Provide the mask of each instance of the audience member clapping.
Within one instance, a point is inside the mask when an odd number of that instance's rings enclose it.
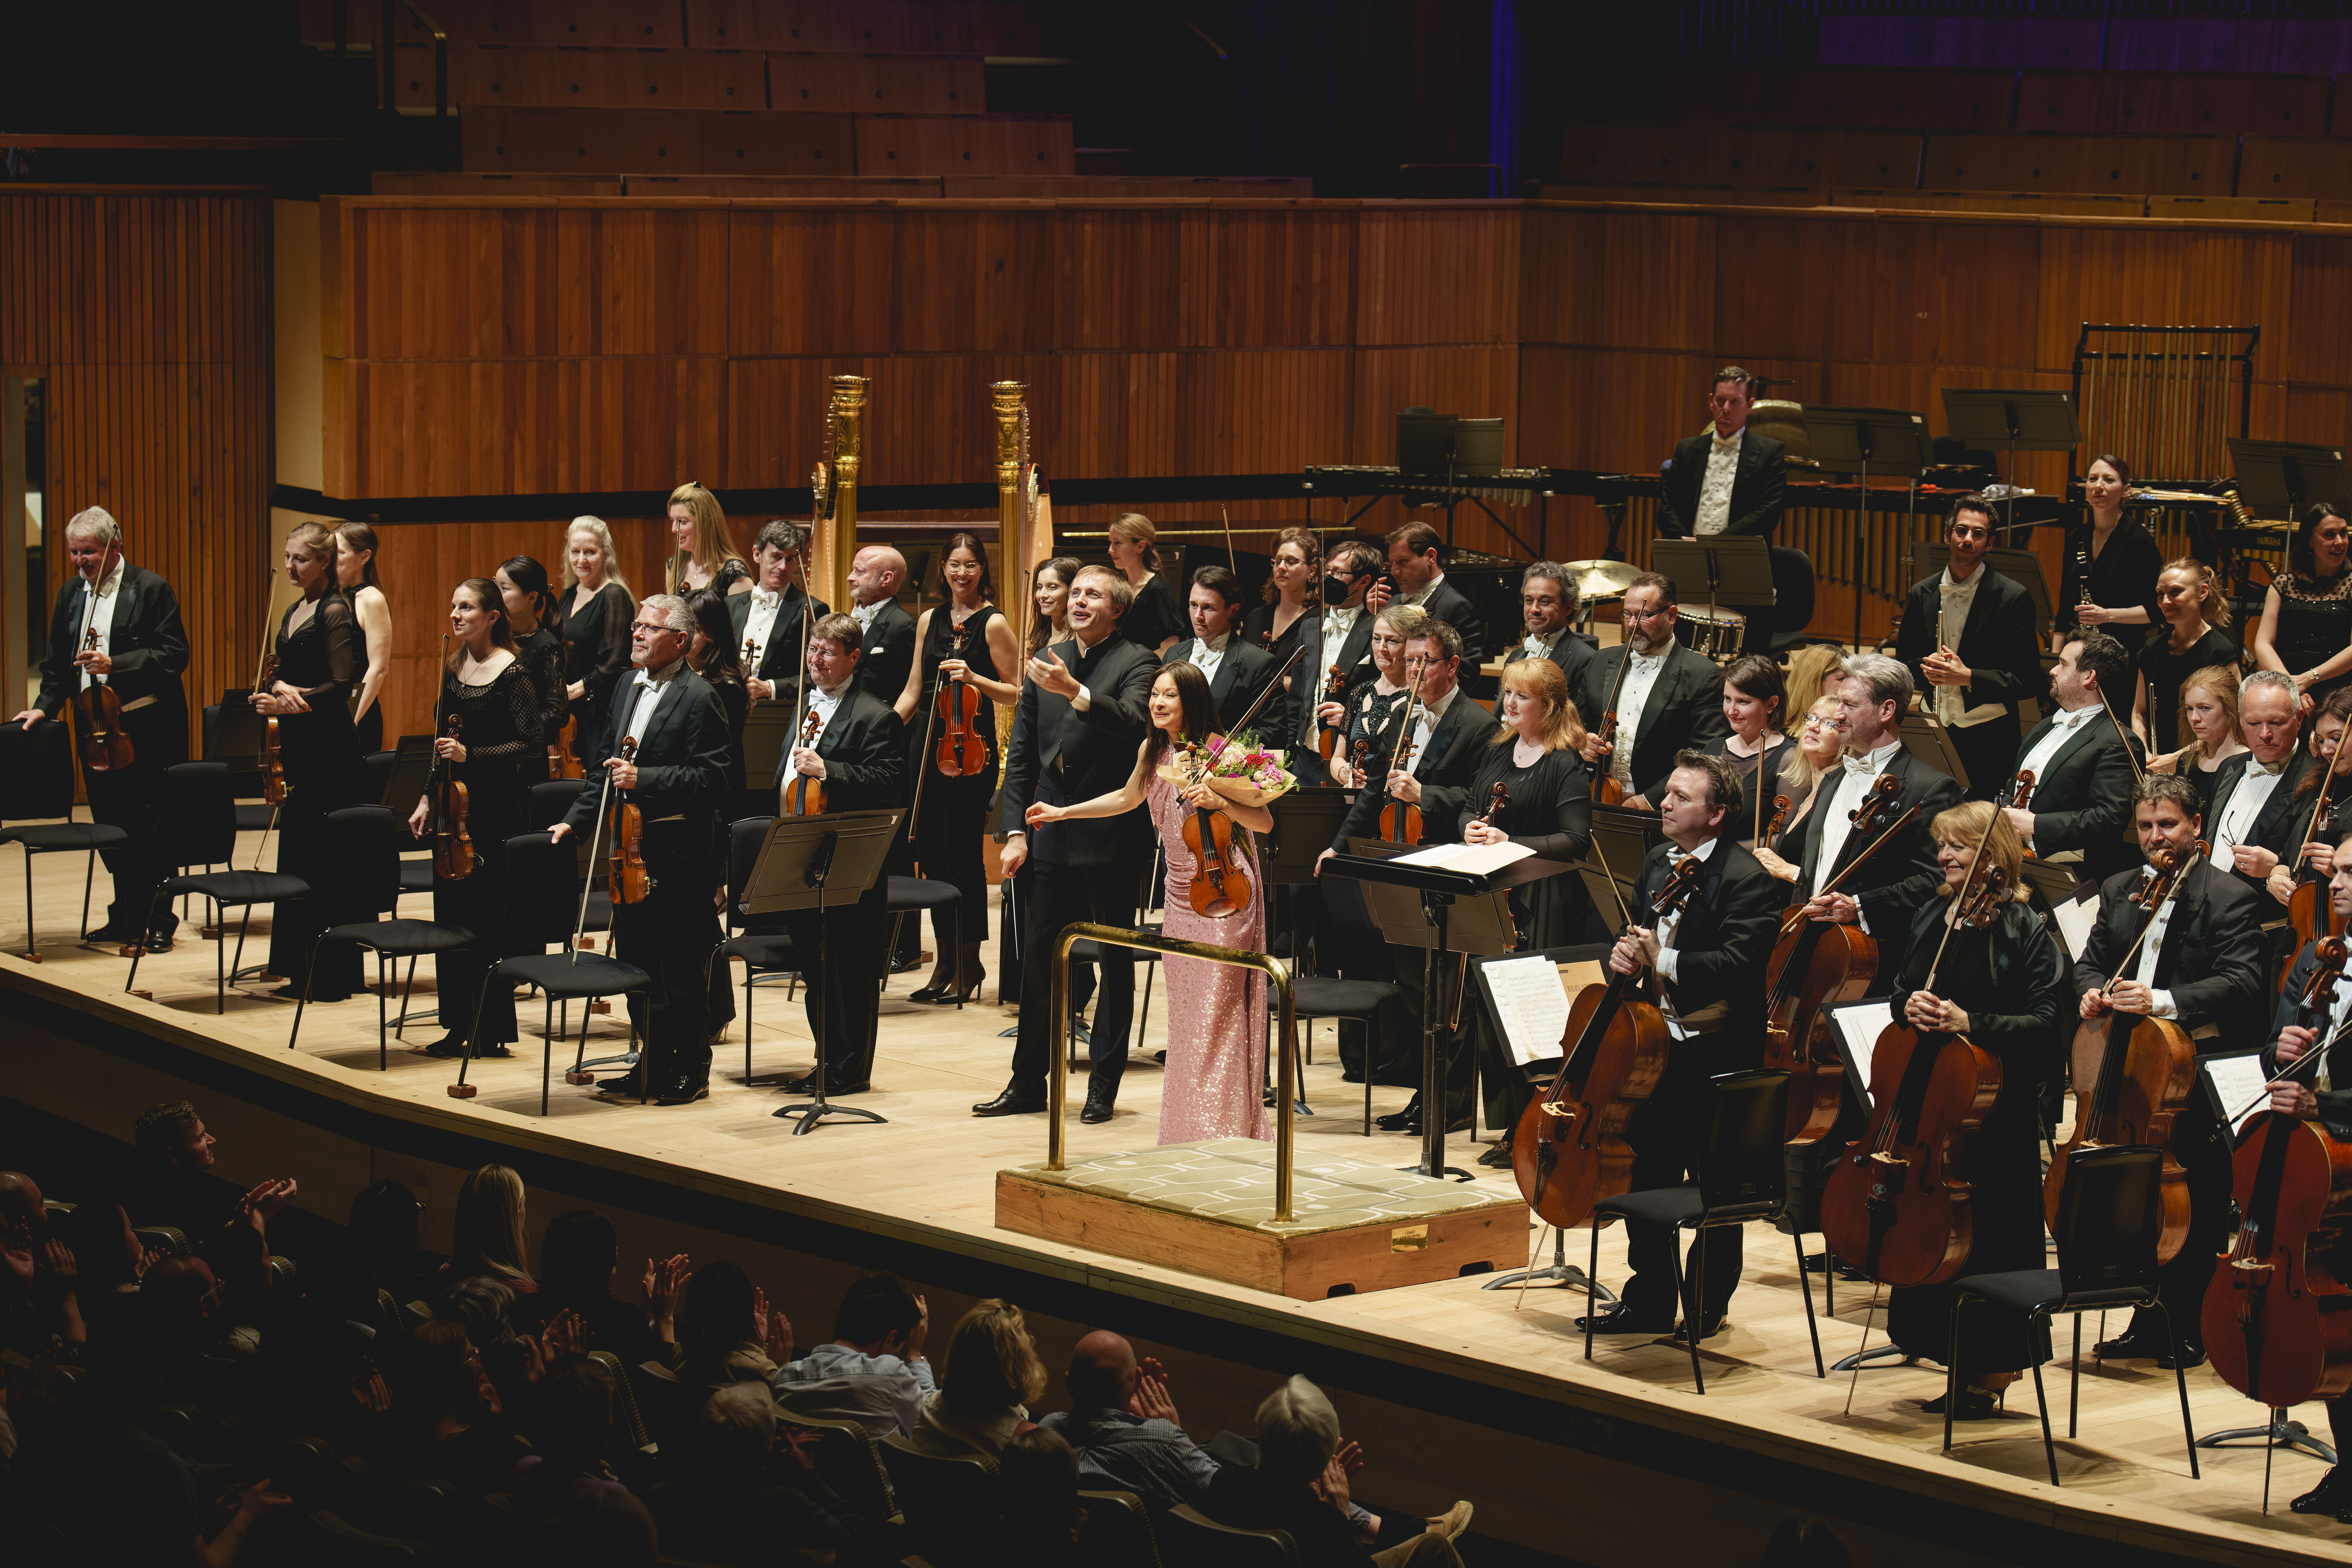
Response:
[[[876,1439],[912,1433],[924,1401],[936,1388],[931,1365],[923,1354],[929,1322],[927,1302],[891,1273],[878,1273],[860,1278],[847,1288],[837,1309],[833,1341],[813,1348],[804,1357],[780,1366],[771,1381],[775,1401],[789,1415],[804,1418],[856,1422]]]
[[[1060,1434],[1076,1452],[1078,1468],[1089,1486],[1133,1491],[1155,1512],[1183,1505],[1203,1507],[1218,1464],[1183,1432],[1163,1367],[1155,1360],[1139,1364],[1130,1343],[1118,1334],[1097,1330],[1084,1336],[1076,1346],[1065,1381],[1072,1408],[1043,1416],[1039,1426]]]
[[[1030,1420],[1027,1406],[1043,1396],[1048,1379],[1020,1310],[1007,1300],[982,1299],[961,1317],[952,1330],[940,1386],[924,1399],[910,1440],[927,1452],[948,1457],[974,1453],[994,1459],[1015,1432]]]
[[[792,1360],[792,1328],[782,1310],[772,1310],[763,1291],[755,1288],[739,1265],[720,1259],[703,1265],[688,1279],[677,1313],[677,1329],[681,1362],[680,1381],[713,1390],[746,1379],[769,1384],[780,1364]]]
[[[690,1264],[685,1255],[646,1260],[639,1287],[646,1300],[643,1307],[617,1299],[611,1291],[618,1266],[618,1243],[612,1222],[597,1210],[577,1209],[556,1215],[543,1233],[539,1260],[538,1292],[517,1301],[514,1317],[519,1329],[533,1333],[561,1312],[571,1312],[583,1322],[590,1348],[614,1354],[626,1368],[652,1361],[673,1365],[676,1356],[676,1314]]]
[[[509,1167],[488,1164],[469,1174],[462,1183],[454,1214],[451,1255],[442,1272],[446,1281],[479,1277],[492,1278],[517,1294],[534,1292],[538,1288],[526,1268],[526,1191],[520,1176]]]
[[[29,1359],[63,1343],[80,1344],[86,1337],[77,1298],[77,1268],[66,1242],[51,1235],[41,1189],[28,1175],[0,1170],[0,1345]]]

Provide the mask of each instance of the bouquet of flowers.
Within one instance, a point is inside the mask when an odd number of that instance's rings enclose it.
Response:
[[[1213,790],[1226,798],[1244,805],[1264,806],[1298,785],[1296,776],[1282,767],[1287,753],[1262,746],[1251,733],[1230,737],[1211,736],[1202,746],[1186,746],[1171,754],[1157,768],[1160,776],[1180,785],[1190,781],[1197,767]]]

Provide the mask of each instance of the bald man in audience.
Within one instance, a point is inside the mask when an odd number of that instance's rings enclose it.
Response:
[[[1106,1330],[1085,1334],[1075,1348],[1065,1380],[1072,1409],[1042,1416],[1038,1425],[1060,1434],[1077,1453],[1080,1471],[1087,1484],[1135,1491],[1156,1512],[1183,1505],[1203,1507],[1217,1463],[1182,1430],[1163,1369],[1156,1360],[1139,1362],[1129,1340]]]

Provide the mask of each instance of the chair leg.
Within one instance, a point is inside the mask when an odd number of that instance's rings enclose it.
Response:
[[[961,956],[963,946],[963,910],[962,900],[960,896],[954,904],[955,915],[952,925],[956,946],[956,956],[958,987],[955,1006],[961,1011],[964,1004],[964,998],[961,981]]]
[[[145,950],[143,942],[133,946],[131,964],[124,989],[126,994],[130,993],[134,986],[137,968]],[[148,930],[154,928],[155,908],[158,898],[163,896],[160,883],[154,894],[151,894],[150,907],[147,918]]]
[[[1682,1270],[1680,1260],[1681,1244],[1680,1227],[1675,1228],[1672,1239],[1678,1296],[1682,1297],[1685,1325],[1696,1394],[1705,1395],[1703,1369],[1698,1351],[1703,1325],[1700,1292],[1703,1288],[1705,1252],[1707,1239],[1703,1224],[1696,1228],[1695,1264],[1686,1275]]]
[[[37,943],[30,866],[33,852],[28,845],[25,852],[24,870],[26,923],[26,957],[29,962],[41,963]]]
[[[2033,1362],[2031,1368],[2035,1385],[2040,1419],[2051,1483],[2055,1487],[2061,1484],[2056,1465],[2046,1394],[2040,1362]],[[2029,1318],[2029,1335],[2034,1326],[2042,1320],[2038,1311]]]
[[[1797,1270],[1803,1296],[1808,1329],[1819,1379],[1825,1379],[1825,1368],[1819,1340],[1818,1325],[1810,1290],[1810,1281],[1804,1267],[1804,1254],[1801,1235],[1791,1238],[1796,1256]]]
[[[2070,1395],[2068,1418],[2068,1434],[2071,1440],[2076,1437],[2078,1429],[2079,1384],[2081,1341],[2081,1313],[2071,1314],[2073,1329],[2070,1360]]]
[[[1947,1366],[1947,1386],[1944,1402],[1943,1451],[1948,1453],[1951,1448],[1954,1413],[1960,1386],[1958,1376],[1959,1356],[1959,1312],[1966,1296],[1956,1293],[1948,1327]]]
[[[553,1027],[553,1000],[543,995],[541,1117],[549,1115]]]
[[[2168,1311],[2159,1298],[2154,1302],[2163,1319],[2170,1358],[2173,1362],[2183,1422],[2184,1437],[2192,1479],[2201,1479],[2195,1437],[2186,1387],[2185,1370]]]
[[[379,1071],[388,1071],[388,1050],[386,1037],[389,983],[387,956],[381,948],[376,953],[378,967],[377,992],[379,999]]]
[[[229,965],[229,972],[236,972],[241,967],[242,951],[249,928],[251,904],[242,905],[239,936],[234,958]],[[220,999],[219,1011],[225,1013],[225,999],[226,976],[220,980]]]
[[[1591,1361],[1594,1333],[1593,1320],[1600,1309],[1597,1301],[1588,1292],[1587,1312],[1585,1315],[1584,1360]],[[1588,1281],[1597,1281],[1598,1268],[1598,1236],[1601,1228],[1596,1220],[1589,1225],[1589,1252],[1586,1276]],[[1367,1061],[1368,1080],[1370,1064]]]
[[[395,1038],[404,1038],[404,1029],[405,1018],[413,998],[414,977],[418,959],[416,955],[412,954],[409,958],[403,990],[401,1013],[394,1025],[394,1033]]]
[[[323,934],[314,938],[305,974],[301,994],[298,1000],[297,1011],[289,1035],[289,1051],[294,1050],[301,1019],[310,996],[311,986],[317,965],[318,950],[324,937]]]
[[[89,915],[94,883],[94,869],[98,859],[97,851],[89,851],[86,861],[85,894],[79,930],[85,941],[89,931]]]

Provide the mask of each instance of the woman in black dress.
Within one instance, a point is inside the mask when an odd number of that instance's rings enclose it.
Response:
[[[2179,732],[2178,715],[2181,683],[2192,674],[2211,665],[2236,665],[2240,650],[2223,631],[2229,625],[2229,610],[2211,569],[2192,559],[2184,558],[2167,563],[2158,580],[2157,601],[2168,633],[2151,638],[2137,651],[2138,679],[2131,728],[2146,741],[2152,755],[2172,751],[2184,743]]]
[[[569,581],[557,604],[567,648],[567,688],[571,717],[578,724],[574,735],[574,751],[583,753],[601,730],[613,692],[631,667],[631,630],[635,606],[620,571],[609,528],[602,519],[583,515],[574,519],[564,546]]]
[[[1914,913],[1906,959],[1894,984],[1893,1014],[1916,1029],[1958,1032],[2000,1061],[2001,1079],[1997,1099],[1966,1142],[1960,1175],[1972,1184],[1970,1247],[1964,1273],[2040,1270],[2045,1263],[2038,1103],[2042,1082],[2055,1063],[2069,969],[2042,918],[2023,901],[2030,892],[2021,880],[2022,849],[2014,831],[1989,802],[1968,802],[1937,814],[1930,828],[1946,880],[1938,897]],[[1974,1302],[1961,1321],[1957,1419],[1984,1419],[1991,1414],[1999,1389],[2050,1354],[2046,1328],[2031,1333],[2014,1314],[1997,1316]],[[1892,1340],[1908,1354],[1943,1365],[1949,1353],[1955,1292],[1948,1284],[1895,1288],[1890,1294],[1887,1322]],[[1960,910],[1962,884],[1980,843],[2012,891],[1990,926],[1946,928]],[[1941,1415],[1940,1397],[1923,1408]]]
[[[2191,672],[2180,684],[2176,733],[2183,749],[2173,753],[2155,753],[2147,765],[2150,773],[2179,772],[2196,786],[2204,802],[2210,805],[2223,764],[2249,750],[2242,739],[2238,718],[2239,666],[2235,661]]]
[[[984,692],[997,684],[999,672],[1017,672],[1020,666],[1011,624],[992,603],[992,586],[983,545],[974,534],[950,534],[940,554],[941,602],[921,611],[916,631],[918,655],[894,706],[918,755],[913,759],[916,857],[925,877],[952,883],[961,892],[961,947],[956,950],[957,912],[933,909],[935,967],[928,984],[910,994],[917,1003],[945,1004],[976,999],[984,973],[979,956],[987,935],[987,883],[981,844],[988,832],[987,806],[996,782],[997,735],[995,704],[984,699],[979,706],[972,725],[985,744],[989,762],[976,771],[952,778],[940,769],[937,758],[944,729],[935,701],[944,681],[950,688],[968,681]]]
[[[1170,644],[1189,633],[1189,617],[1160,573],[1160,559],[1155,544],[1156,530],[1150,519],[1138,512],[1122,515],[1108,526],[1107,545],[1112,566],[1125,575],[1134,589],[1134,602],[1119,624],[1119,635],[1160,655]]]
[[[1075,558],[1061,556],[1041,562],[1032,572],[1032,611],[1025,643],[1025,656],[1034,656],[1043,648],[1070,638],[1066,611],[1069,590],[1083,564]],[[1004,915],[999,925],[999,1005],[1016,1009],[1023,995],[1023,956],[1020,947],[1019,900],[1027,895],[1031,883],[1027,862],[1012,878],[1000,885]],[[1008,680],[991,680],[968,671],[966,676],[994,702],[1007,707],[1018,703],[1021,688],[1021,661],[1007,668]],[[1080,1009],[1092,995],[1092,968],[1080,965],[1073,977],[1072,1004]],[[986,823],[987,831],[1003,841],[999,823]]]
[[[436,960],[437,1009],[447,1032],[426,1053],[447,1058],[466,1053],[469,1036],[475,1056],[506,1056],[518,1036],[511,986],[485,986],[490,966],[499,956],[542,951],[540,946],[518,945],[506,936],[505,840],[522,831],[526,768],[543,761],[543,704],[519,655],[497,582],[474,577],[457,585],[449,605],[452,649],[446,657],[436,711],[436,755],[467,789],[467,833],[475,852],[474,868],[463,880],[435,876],[434,920],[475,933],[475,945],[442,954]],[[419,841],[434,833],[430,798],[420,798],[408,822]],[[457,735],[446,734],[446,720],[454,716],[462,722]]]
[[[744,727],[751,700],[724,594],[702,589],[687,596],[686,602],[696,622],[686,655],[688,666],[712,685],[725,715],[732,742],[731,759],[723,772],[730,793],[721,810],[720,830],[723,836],[727,822],[750,812],[746,805],[752,791],[766,792],[770,780],[751,780],[744,773]],[[767,815],[773,812],[773,802],[767,802]]]
[[[1792,809],[1804,797],[1796,780],[1803,774],[1801,752],[1784,731],[1786,681],[1776,661],[1760,654],[1744,654],[1724,672],[1722,706],[1732,732],[1717,748],[1740,775],[1744,808],[1736,822],[1727,825],[1727,834],[1753,851],[1759,832],[1771,825],[1776,798],[1787,798]]]
[[[690,480],[677,487],[668,497],[667,515],[675,549],[666,569],[666,591],[682,598],[693,590],[710,588],[723,594],[751,591],[753,572],[734,544],[722,507],[713,493]]]
[[[2352,554],[2352,527],[2330,504],[2313,505],[2290,545],[2287,572],[2273,579],[2253,641],[2256,668],[2284,671],[2295,678],[2307,713],[2329,693],[2352,681],[2352,571],[2347,570],[2347,554]]]
[[[494,577],[519,658],[537,696],[541,713],[541,754],[536,761],[525,760],[520,772],[526,787],[554,777],[554,760],[547,752],[559,745],[561,730],[568,711],[568,653],[562,635],[563,624],[545,567],[534,558],[518,555],[502,563]]]
[[[2064,536],[2060,601],[2053,608],[2053,651],[2062,652],[2068,633],[2079,628],[2099,628],[2116,637],[2129,653],[2163,622],[2156,599],[2156,580],[2163,560],[2160,549],[2143,523],[2125,517],[2124,503],[2130,487],[2130,470],[2118,457],[2104,454],[2091,463],[2083,479],[2087,518],[2068,528]]]
[[[349,699],[359,680],[361,629],[352,602],[335,591],[336,536],[321,524],[305,521],[285,536],[284,574],[301,593],[281,620],[276,645],[278,674],[268,691],[253,699],[256,711],[278,720],[286,798],[278,816],[280,837],[277,870],[310,883],[310,897],[278,903],[273,914],[268,970],[288,982],[271,994],[289,1000],[301,998],[315,936],[331,924],[339,859],[326,823],[328,813],[359,802],[363,777],[352,742]],[[309,994],[312,1003],[343,1000],[362,984],[358,948],[341,944],[320,951]]]
[[[1244,619],[1244,637],[1270,654],[1277,670],[1289,664],[1305,628],[1311,624],[1312,595],[1319,597],[1322,572],[1319,540],[1310,529],[1291,527],[1281,531],[1272,560],[1272,572],[1263,590],[1265,601]],[[1299,700],[1320,694],[1320,680],[1308,678],[1313,673],[1295,669],[1286,680],[1286,697],[1278,701],[1285,716],[1277,721],[1271,707],[1253,725],[1259,734],[1297,735],[1303,717],[1298,709]]]
[[[1347,706],[1342,744],[1337,745],[1328,765],[1332,781],[1350,789],[1359,786],[1354,765],[1359,743],[1362,741],[1366,777],[1376,780],[1384,777],[1398,727],[1397,713],[1411,693],[1404,678],[1403,649],[1408,639],[1418,632],[1430,617],[1417,606],[1391,605],[1376,615],[1369,644],[1377,676],[1359,688]]]
[[[2352,725],[2352,686],[2344,686],[2328,695],[2311,721],[2305,743],[2315,758],[2329,761],[2328,769],[2310,769],[2295,786],[2294,821],[2305,830],[2299,852],[2302,864],[2299,869],[2290,861],[2273,871],[2270,885],[2274,895],[2284,891],[2291,895],[2295,882],[2320,883],[2318,897],[2326,901],[2335,864],[2335,849],[2352,830],[2352,747],[2342,745],[2347,725]],[[2325,820],[2315,821],[2319,786],[2325,777],[2329,782]]]
[[[335,527],[337,582],[341,591],[352,603],[361,630],[356,701],[352,705],[355,752],[362,759],[383,749],[382,690],[390,673],[393,646],[393,622],[375,564],[377,538],[373,527],[362,521],[345,521]]]

